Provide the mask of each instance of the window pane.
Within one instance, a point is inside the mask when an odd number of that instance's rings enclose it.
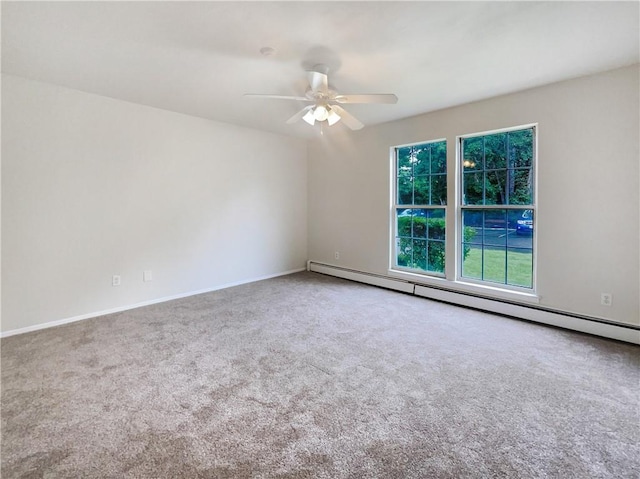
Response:
[[[398,238],[396,241],[397,261],[397,265],[400,266],[409,267],[411,263],[412,259],[412,240],[409,238]]]
[[[430,186],[430,176],[421,176],[419,177],[415,177],[414,186],[414,205],[426,205],[430,204],[429,196]]]
[[[463,242],[481,244],[483,236],[483,211],[463,211]]]
[[[498,205],[506,204],[506,170],[499,170],[495,171],[489,171],[485,173],[485,204],[500,204]]]
[[[474,205],[483,204],[483,173],[479,172],[477,173],[464,173],[463,177],[464,187],[464,191],[463,204],[470,205]]]
[[[446,211],[443,209],[436,210],[429,210],[427,216],[428,238],[433,239],[444,240],[446,232],[445,229],[446,228],[444,215]]]
[[[426,260],[427,252],[427,241],[414,239],[413,242],[413,264],[411,267],[427,271],[427,258]]]
[[[533,254],[531,249],[523,249],[509,248],[507,252],[507,284],[531,288],[533,285]]]
[[[398,166],[398,170],[397,172],[398,176],[412,176],[412,165],[410,159],[411,149],[407,147],[408,148],[401,148],[397,149]]]
[[[427,268],[430,271],[444,273],[445,261],[445,243],[442,241],[428,241],[428,252],[427,261],[428,259]]]
[[[507,152],[506,147],[507,137],[507,133],[502,133],[485,136],[485,169],[505,169],[507,166]]]
[[[476,279],[482,279],[482,260],[483,258],[481,245],[477,245],[463,244],[463,255],[462,276],[467,278]]]
[[[520,247],[533,248],[533,240],[532,236],[534,229],[534,214],[533,210],[527,209],[525,210],[514,210],[514,214],[518,216],[515,219],[514,226]]]
[[[533,278],[534,184],[534,127],[523,130],[498,133],[461,139],[463,159],[461,204],[470,208],[479,205],[523,205],[513,209],[506,206],[498,208],[472,209],[462,208],[462,277],[533,289]]]
[[[507,236],[507,218],[505,210],[487,210],[484,214],[484,236],[483,243],[486,245],[500,246],[502,247],[506,246]]]
[[[447,201],[447,189],[446,174],[440,174],[438,175],[432,175],[431,205],[446,205]]]
[[[483,168],[484,144],[483,136],[474,138],[463,139],[463,165],[464,171],[479,170]]]
[[[462,276],[475,279],[482,279],[482,251],[484,211],[462,211],[463,229],[463,238],[462,251],[463,257]]]
[[[509,132],[509,167],[513,168],[524,167],[532,167],[533,163],[533,130],[531,129]]]
[[[396,217],[395,265],[420,271],[442,273],[444,269],[445,259],[445,209],[447,193],[446,158],[446,140],[435,143],[427,143],[396,149],[397,167],[395,174],[397,193],[395,213]],[[431,209],[431,205],[444,205],[440,208]]]
[[[442,173],[446,173],[446,141],[431,144],[431,173],[434,174]]]
[[[412,233],[412,226],[411,209],[397,209],[397,236],[410,237]]]
[[[414,175],[428,175],[430,172],[430,148],[428,146],[421,148],[416,146],[414,153]]]
[[[433,210],[417,208],[401,209],[396,209],[397,221],[396,254],[396,265],[413,269],[438,273],[444,272],[445,258],[445,209],[439,209]]]
[[[413,238],[425,238],[427,235],[427,227],[426,223],[427,221],[426,214],[427,216],[426,210],[422,209],[414,209],[412,218],[413,230]]]
[[[413,182],[411,177],[398,177],[398,188],[397,186],[398,194],[398,204],[404,204],[408,205],[413,203]]]
[[[505,284],[506,276],[506,250],[503,248],[485,248],[483,251],[483,280]]]
[[[486,209],[484,210],[463,210],[462,215],[463,222],[462,261],[462,277],[528,288],[533,288],[533,210],[527,209],[512,210],[502,209]]]
[[[525,205],[533,205],[533,129],[519,131],[493,134],[472,138],[466,138],[462,140],[463,158],[463,181],[462,186],[463,198],[462,203],[468,205],[500,205],[504,204]],[[484,171],[484,175],[480,178],[479,172]]]
[[[509,188],[509,204],[532,204],[533,200],[533,171],[530,167],[529,169],[509,170],[509,177],[510,181]]]

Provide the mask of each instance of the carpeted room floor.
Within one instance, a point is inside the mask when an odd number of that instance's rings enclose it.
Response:
[[[640,348],[632,345],[523,322],[312,273],[304,272],[3,339],[1,343],[2,478],[422,478],[504,477],[525,478],[638,478],[640,474]]]

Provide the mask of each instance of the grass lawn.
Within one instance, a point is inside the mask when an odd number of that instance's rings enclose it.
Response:
[[[506,284],[525,287],[532,287],[532,253],[485,249],[484,252],[484,265],[482,259],[483,250],[479,248],[471,248],[470,252],[463,264],[463,276],[469,278],[485,280],[505,284],[505,275],[506,277]]]

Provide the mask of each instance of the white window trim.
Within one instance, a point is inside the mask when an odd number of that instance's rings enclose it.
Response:
[[[519,295],[532,296],[537,297],[537,250],[538,225],[537,220],[538,178],[538,123],[522,125],[456,136],[456,144],[455,153],[456,157],[455,166],[456,183],[455,187],[456,193],[454,206],[455,218],[455,282],[485,289],[513,292]],[[463,232],[462,215],[463,208],[461,195],[463,178],[461,169],[462,141],[467,138],[472,138],[507,132],[522,130],[532,128],[534,132],[533,184],[533,199],[532,208],[534,212],[535,225],[532,240],[533,263],[532,274],[532,288],[527,288],[511,285],[479,280],[468,278],[462,276],[462,236]],[[489,205],[489,209],[521,209],[519,208],[500,208],[506,205]],[[480,210],[482,205],[478,205]]]
[[[538,187],[538,145],[539,123],[530,123],[517,126],[455,136],[455,148],[449,148],[450,142],[445,138],[421,141],[408,144],[391,146],[390,151],[390,173],[389,177],[391,197],[389,213],[389,253],[388,272],[389,276],[419,284],[448,290],[500,299],[531,303],[539,303],[541,298],[537,291],[537,267],[538,247],[537,242],[539,226],[536,220],[532,241],[534,254],[532,278],[533,288],[523,288],[515,286],[484,281],[477,281],[462,277],[462,250],[461,246],[462,232],[462,204],[460,196],[462,181],[461,163],[460,159],[462,139],[530,128],[534,128],[534,160],[533,164],[534,184],[534,209],[537,219]],[[453,189],[448,181],[446,216],[447,233],[445,245],[445,275],[407,271],[395,266],[395,239],[396,235],[395,212],[397,190],[396,173],[396,149],[440,141],[447,141],[447,169],[448,175],[454,172]],[[453,230],[453,234],[448,233]],[[455,258],[452,262],[451,257]]]
[[[449,157],[448,142],[446,138],[440,138],[438,139],[428,140],[393,146],[389,148],[390,180],[390,190],[391,194],[390,198],[389,221],[389,259],[388,257],[389,272],[394,271],[419,277],[423,275],[440,279],[446,278],[447,263],[446,259],[449,252],[448,242],[449,243],[448,235],[445,236],[445,273],[426,271],[423,273],[419,273],[412,269],[399,266],[395,266],[396,259],[395,254],[395,243],[397,235],[397,223],[395,220],[395,211],[397,203],[397,161],[396,150],[409,147],[441,142],[445,142],[447,146],[447,178],[449,169]],[[445,226],[449,224],[448,218],[450,209],[449,201],[450,197],[448,189],[447,190],[447,205],[430,205],[426,207],[419,207],[423,209],[445,209]],[[447,180],[447,189],[449,186]]]

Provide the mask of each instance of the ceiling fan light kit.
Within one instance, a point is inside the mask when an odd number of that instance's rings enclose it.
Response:
[[[261,94],[245,94],[245,96],[252,97],[305,101],[314,103],[305,107],[287,120],[288,125],[301,119],[313,126],[316,121],[321,122],[326,121],[331,126],[342,120],[345,125],[353,130],[358,130],[364,127],[363,123],[343,109],[339,104],[360,103],[395,104],[398,100],[395,94],[356,94],[342,95],[329,88],[327,72],[329,68],[320,64],[313,67],[313,70],[308,72],[309,78],[309,87],[303,96],[292,96]]]
[[[314,112],[314,116],[317,121],[324,121],[326,120],[328,116],[328,112],[327,108],[323,105],[319,105],[315,107]]]
[[[327,121],[328,125],[331,126],[338,122],[342,117],[328,105],[317,105],[311,107],[311,109],[306,108],[302,110],[306,112],[302,118],[304,121],[313,126],[316,121]],[[294,121],[298,121],[296,117]],[[296,114],[294,117],[298,116]]]
[[[330,127],[331,126],[332,126],[340,120],[342,118],[332,109],[330,109],[327,117],[327,121]]]
[[[314,125],[316,120],[315,117],[313,109],[309,109],[306,113],[302,118],[307,123],[312,126]],[[288,123],[293,123],[289,121],[288,121]]]

